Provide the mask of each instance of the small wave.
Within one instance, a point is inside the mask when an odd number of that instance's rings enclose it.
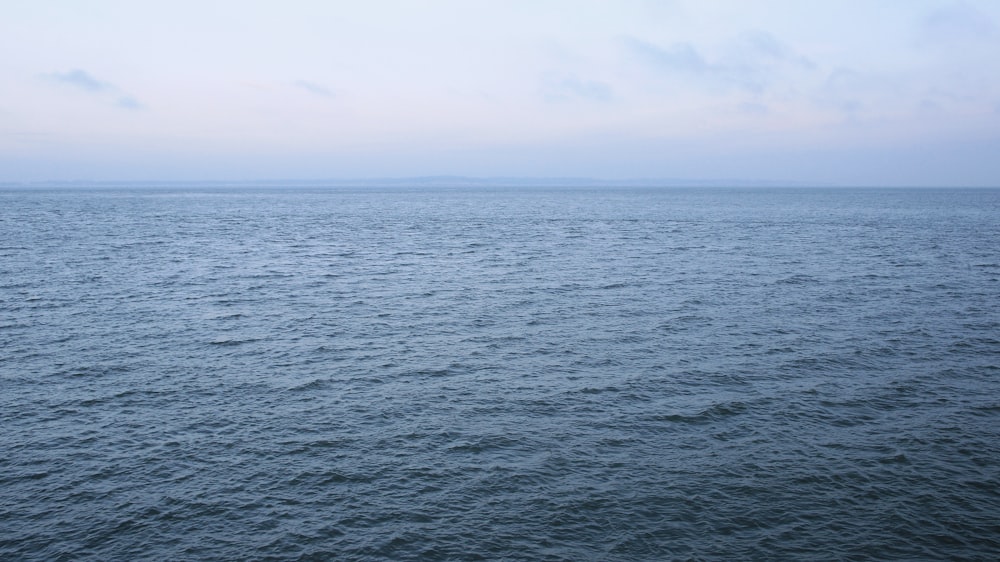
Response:
[[[478,438],[451,446],[447,450],[454,453],[481,453],[492,450],[513,448],[519,445],[519,441],[504,435],[493,435]]]
[[[979,416],[993,416],[1000,415],[1000,404],[992,404],[990,405],[985,405],[979,406],[972,408],[972,414]]]
[[[222,314],[208,318],[211,320],[230,320],[243,318],[247,317],[241,313],[230,313],[226,314]]]
[[[423,377],[439,378],[444,377],[453,376],[460,373],[457,366],[448,366],[450,367],[434,369],[432,368],[421,369],[413,372],[412,374]]]
[[[686,414],[682,413],[654,415],[649,417],[650,421],[677,423],[694,424],[701,424],[715,422],[746,413],[750,409],[746,403],[739,401],[734,401],[715,404],[695,414]]]
[[[669,322],[658,325],[658,330],[671,331],[682,329],[693,324],[706,324],[712,322],[712,318],[704,316],[694,315],[681,315],[674,318]]]
[[[346,439],[318,439],[310,441],[288,441],[280,443],[283,445],[292,445],[296,446],[291,452],[295,453],[299,452],[303,452],[310,449],[324,449],[344,447],[350,444],[350,441]]]
[[[329,381],[324,379],[316,379],[288,388],[288,391],[297,392],[316,390],[326,387]]]
[[[878,463],[885,464],[907,464],[910,462],[907,456],[903,453],[899,453],[890,457],[886,457],[879,459]]]
[[[79,400],[78,405],[85,407],[93,407],[127,399],[132,403],[136,401],[168,394],[169,391],[159,390],[127,389],[111,394]]]
[[[78,377],[98,377],[128,372],[131,369],[125,365],[91,365],[89,366],[73,367],[59,371],[56,375],[67,377],[77,378]]]
[[[239,340],[241,339],[217,339],[207,342],[209,345],[218,346],[237,346],[258,341],[260,340],[254,338]]]
[[[301,472],[290,479],[287,484],[293,488],[312,487],[322,488],[331,484],[352,483],[361,483],[369,481],[370,477],[347,473],[336,470],[321,471],[323,472],[311,471]]]
[[[784,278],[779,280],[774,283],[779,284],[787,284],[796,285],[819,282],[817,278],[807,275],[801,274],[797,274],[790,277]]]
[[[52,474],[48,471],[33,471],[19,474],[7,474],[0,477],[0,484],[12,484],[18,481],[29,480],[40,480],[48,477]]]
[[[612,386],[600,388],[590,387],[586,387],[577,391],[583,394],[601,394],[607,392],[620,392],[619,388]]]

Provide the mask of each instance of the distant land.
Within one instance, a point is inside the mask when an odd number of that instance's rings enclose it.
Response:
[[[64,180],[42,181],[0,181],[0,188],[79,188],[94,187],[117,188],[172,188],[195,187],[232,188],[259,187],[263,188],[278,187],[456,187],[590,187],[594,188],[609,187],[844,187],[836,184],[811,182],[730,179],[629,178],[625,179],[610,179],[583,177],[481,177],[439,175],[427,176],[372,178],[221,180]]]

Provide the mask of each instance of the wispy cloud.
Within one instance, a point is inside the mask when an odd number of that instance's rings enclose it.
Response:
[[[98,79],[82,69],[73,69],[66,72],[55,72],[42,75],[44,79],[58,84],[67,86],[87,93],[100,95],[107,98],[114,98],[113,105],[118,108],[132,110],[144,109],[146,107],[134,97],[124,92],[112,83]]]
[[[753,102],[746,102],[739,104],[738,109],[739,112],[746,115],[766,115],[770,113],[770,108],[764,104]]]
[[[711,71],[712,67],[691,43],[685,42],[675,43],[666,48],[632,37],[627,37],[622,40],[628,48],[642,60],[662,70],[699,75],[703,75]]]
[[[547,102],[564,102],[579,99],[597,102],[610,102],[613,98],[613,91],[610,85],[601,81],[591,80],[583,80],[573,75],[562,75],[551,73],[542,76],[541,94]]]
[[[839,67],[830,72],[820,89],[816,99],[820,104],[834,109],[849,117],[854,117],[866,107],[863,99],[871,100],[884,89],[883,81],[876,77],[870,76],[850,68]]]
[[[101,92],[114,89],[112,85],[106,82],[98,80],[85,71],[78,69],[74,69],[67,72],[57,72],[44,75],[47,78],[53,81],[91,92]]]
[[[318,96],[329,98],[335,97],[335,93],[330,89],[320,84],[314,82],[302,80],[293,82],[294,86],[305,91]]]
[[[713,58],[705,55],[695,44],[688,42],[679,42],[663,46],[634,37],[622,38],[627,53],[662,76],[673,76],[698,84],[717,87],[738,89],[753,93],[760,93],[768,87],[781,72],[811,70],[816,67],[808,58],[800,55],[769,33],[762,31],[749,31],[722,46],[721,54]]]
[[[742,53],[744,58],[761,63],[768,61],[779,63],[786,63],[806,69],[811,69],[816,67],[812,60],[795,52],[791,47],[779,40],[770,33],[759,30],[745,32],[736,43],[737,50]]]
[[[998,34],[998,26],[990,17],[972,6],[964,3],[960,3],[935,10],[924,17],[920,25],[918,39],[920,43],[926,45],[959,44],[996,38]]]
[[[135,110],[142,109],[145,107],[133,97],[129,96],[121,96],[117,101],[115,105],[120,108],[124,109],[128,109]]]

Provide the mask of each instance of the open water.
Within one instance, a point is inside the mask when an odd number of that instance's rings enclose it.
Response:
[[[0,560],[736,560],[997,559],[1000,554],[1000,190],[371,188],[359,189],[0,190]]]

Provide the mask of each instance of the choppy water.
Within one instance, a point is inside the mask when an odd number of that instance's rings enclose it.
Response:
[[[263,559],[480,560],[845,559],[996,559],[1000,546],[1000,190],[773,190],[375,189],[317,190],[150,190],[0,191],[0,558],[7,560]]]

